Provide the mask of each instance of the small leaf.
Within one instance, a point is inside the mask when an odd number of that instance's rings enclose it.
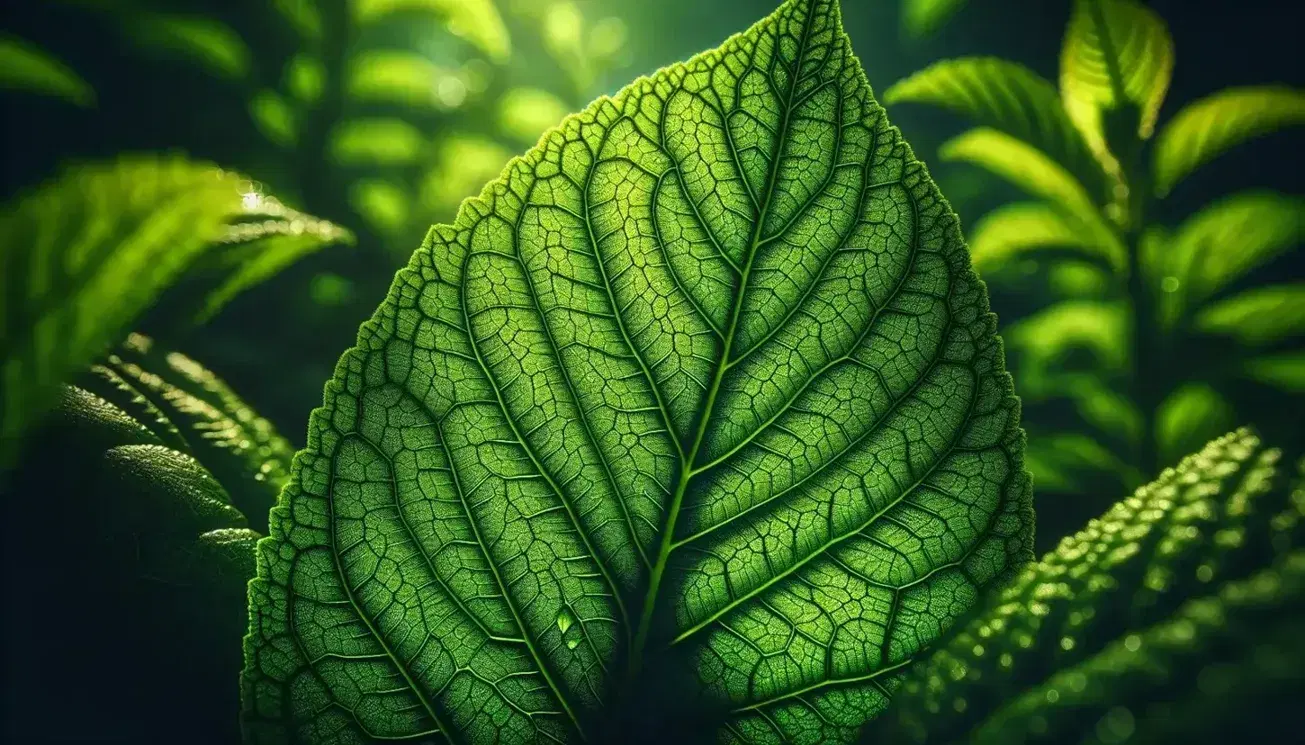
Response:
[[[354,210],[367,221],[373,230],[384,235],[392,235],[398,233],[407,223],[410,211],[410,198],[401,186],[390,181],[382,179],[369,178],[356,181],[349,187],[349,201]]]
[[[1132,469],[1102,444],[1088,436],[1076,433],[1054,433],[1041,433],[1031,436],[1026,447],[1026,465],[1032,476],[1035,487],[1040,491],[1080,492],[1083,484],[1091,474],[1105,472],[1119,473],[1128,478],[1132,478]]]
[[[304,39],[314,41],[320,39],[322,32],[322,18],[316,0],[272,0],[272,6]]]
[[[297,140],[297,125],[294,112],[284,99],[273,90],[265,89],[255,94],[249,104],[250,115],[257,129],[273,144],[285,148],[293,146]]]
[[[1178,300],[1184,307],[1194,307],[1250,271],[1284,253],[1305,240],[1305,199],[1268,192],[1243,192],[1222,199],[1206,207],[1185,221],[1161,251],[1160,271],[1175,281]],[[1163,277],[1156,277],[1154,281],[1163,282]]]
[[[498,116],[499,130],[506,136],[516,140],[528,143],[534,143],[544,131],[551,127],[569,113],[565,104],[555,96],[547,91],[531,88],[513,88],[506,93],[499,99]]]
[[[1151,136],[1172,75],[1174,60],[1173,44],[1165,23],[1151,10],[1135,0],[1077,0],[1062,48],[1060,84],[1065,110],[1108,172],[1117,172],[1118,166],[1107,145],[1103,114],[1131,103],[1139,109],[1136,135],[1144,140]]]
[[[944,143],[939,149],[939,157],[945,161],[963,161],[977,165],[1005,179],[1033,196],[1041,197],[1063,209],[1084,223],[1102,225],[1093,231],[1109,230],[1102,224],[1098,209],[1081,184],[1067,171],[1044,153],[1025,142],[997,130],[981,126],[962,134]]]
[[[349,96],[359,102],[400,104],[420,108],[451,109],[460,106],[466,98],[467,87],[457,71],[437,65],[425,57],[408,51],[390,50],[368,50],[352,57],[348,68],[346,90]]]
[[[1110,705],[1083,713],[1089,699],[1109,694],[1111,676],[1126,678],[1164,660],[1151,647],[1193,618],[1187,600],[1216,592],[1235,605],[1249,588],[1236,582],[1269,566],[1280,572],[1272,547],[1284,524],[1282,511],[1297,512],[1277,471],[1278,451],[1266,449],[1253,434],[1241,429],[1216,440],[1123,501],[1027,569],[909,675],[895,699],[895,714],[866,731],[877,741],[927,743],[1043,743],[1084,742]],[[1157,688],[1169,684],[1168,675],[1157,675],[1138,690],[1112,699],[1110,703],[1165,700]],[[1212,659],[1192,630],[1171,638],[1170,649],[1191,654],[1197,663]],[[1294,586],[1300,588],[1300,558],[1289,558]],[[1252,625],[1238,643],[1253,642]],[[1201,625],[1217,633],[1218,623]]]
[[[310,105],[316,103],[322,95],[325,85],[326,72],[322,60],[315,55],[302,53],[294,56],[286,65],[284,86],[297,101]]]
[[[368,24],[390,15],[405,12],[431,13],[442,19],[451,33],[467,40],[496,62],[505,62],[510,55],[511,44],[507,29],[492,0],[354,0],[351,4],[355,20],[361,24]]]
[[[1305,283],[1273,285],[1251,289],[1208,306],[1197,314],[1194,324],[1197,329],[1206,333],[1233,337],[1246,345],[1264,345],[1305,334]]]
[[[1155,435],[1161,462],[1167,464],[1177,463],[1184,453],[1191,452],[1201,443],[1213,439],[1213,434],[1227,430],[1234,415],[1232,406],[1212,387],[1204,383],[1188,383],[1170,393],[1160,405],[1156,413]]]
[[[1123,247],[1113,233],[1100,222],[1086,224],[1050,203],[1008,203],[991,211],[981,218],[970,232],[971,250],[976,269],[995,267],[1024,258],[1064,254],[1104,266],[1113,273],[1123,272],[1126,259]]]
[[[1023,65],[994,57],[967,57],[938,62],[894,84],[884,94],[885,104],[924,103],[942,107],[1025,142],[1050,157],[1100,197],[1106,196],[1104,175],[1079,131],[1066,115],[1059,94],[1051,83]]]
[[[1012,351],[1018,357],[1022,394],[1030,396],[1060,395],[1064,390],[1056,384],[1070,355],[1079,350],[1087,352],[1091,359],[1092,369],[1102,374],[1125,369],[1128,358],[1128,310],[1122,303],[1085,300],[1069,300],[1058,303],[1008,325],[1004,336]]]
[[[831,0],[789,0],[772,16],[713,50],[647,77],[567,118],[460,209],[452,225],[434,226],[338,366],[260,550],[246,649],[244,724],[251,741],[376,742],[393,739],[512,743],[708,739],[720,743],[850,743],[858,727],[885,707],[895,680],[926,644],[1030,554],[1031,505],[1017,407],[982,282],[971,272],[955,216],[873,98]]]
[[[437,141],[433,163],[423,178],[419,187],[418,204],[434,220],[452,220],[457,208],[464,199],[474,196],[477,189],[500,173],[512,154],[496,141],[477,136],[460,134],[449,134]]]
[[[329,147],[330,155],[333,161],[343,166],[400,166],[412,164],[421,158],[426,145],[423,135],[414,125],[398,118],[368,118],[347,120],[337,125],[331,135]]]
[[[1135,448],[1143,436],[1141,416],[1133,402],[1102,380],[1102,375],[1090,373],[1073,373],[1058,377],[1055,384],[1059,392],[1070,399],[1081,419],[1091,428],[1109,436],[1116,442],[1125,444],[1129,449]]]
[[[909,36],[919,39],[932,34],[965,6],[967,0],[902,0],[901,6],[902,26]],[[885,103],[892,103],[885,93]]]
[[[1155,143],[1153,161],[1153,181],[1157,194],[1164,196],[1180,181],[1199,167],[1245,141],[1287,126],[1305,125],[1305,92],[1284,86],[1250,86],[1225,89],[1185,107],[1161,130]]]
[[[213,166],[181,159],[144,156],[73,168],[8,206],[0,217],[0,277],[6,288],[0,295],[0,437],[0,467],[8,463],[22,431],[54,401],[59,383],[87,364],[125,331],[135,318],[207,248],[220,237],[228,220],[242,212],[242,179]]]
[[[124,21],[124,31],[139,47],[171,58],[193,62],[215,76],[232,80],[244,79],[250,73],[252,53],[239,34],[222,22],[207,17],[157,14],[137,14]]]
[[[1246,361],[1242,370],[1246,377],[1291,393],[1305,393],[1305,351],[1294,351],[1259,356]]]
[[[95,93],[89,84],[64,63],[43,50],[11,36],[0,36],[0,88],[21,91],[58,98],[83,107],[89,107],[95,105]]]

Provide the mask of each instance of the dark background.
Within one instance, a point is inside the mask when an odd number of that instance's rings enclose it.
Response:
[[[76,518],[94,493],[77,493],[74,461],[37,449],[24,469],[43,475],[9,512],[5,525],[6,740],[12,742],[143,742],[128,720],[151,718],[156,724],[148,742],[231,742],[235,734],[234,649],[214,666],[204,645],[229,645],[230,634],[243,623],[243,609],[215,620],[203,600],[181,590],[115,582],[109,569],[130,547],[96,544],[93,529]],[[0,197],[7,201],[71,161],[108,158],[125,151],[180,151],[249,173],[280,193],[300,175],[278,166],[267,142],[251,127],[243,89],[212,80],[194,67],[164,64],[130,55],[105,19],[67,2],[8,2],[3,11],[3,29],[51,50],[84,76],[98,92],[98,107],[80,110],[57,101],[6,92]],[[303,445],[306,420],[341,352],[353,342],[359,323],[372,313],[402,260],[338,200],[309,186],[298,195],[305,210],[342,223],[359,233],[356,246],[326,249],[239,298],[211,323],[175,338],[179,348],[212,368],[296,445]],[[899,31],[898,4],[892,0],[843,0],[845,25],[876,93],[939,58],[983,53],[1015,59],[1054,81],[1070,2],[974,0],[932,38],[912,41]],[[1148,4],[1167,20],[1176,44],[1176,67],[1161,121],[1189,102],[1230,85],[1277,83],[1305,86],[1300,10],[1280,0],[1203,1],[1157,0]],[[583,10],[623,18],[631,31],[623,67],[610,72],[578,101],[614,91],[629,79],[717,44],[773,10],[776,0],[588,0]],[[1305,193],[1305,152],[1297,132],[1263,137],[1202,168],[1177,189],[1160,218],[1171,225],[1220,195],[1252,187]],[[272,80],[294,41],[282,26],[267,23],[265,3],[188,0],[184,8],[222,19],[241,33],[258,57],[256,74]],[[939,164],[932,170],[967,227],[983,212],[1018,195],[993,179],[976,179],[962,167]],[[909,105],[888,112],[922,159],[933,167],[937,145],[968,125],[934,109]],[[1092,503],[1039,491],[1039,551],[1123,494],[1105,494]],[[313,278],[326,272],[344,278],[352,285],[344,300],[322,305],[309,292]],[[1000,317],[1017,317],[1036,307],[1034,299],[1007,287],[991,296]],[[1275,436],[1298,440],[1305,431],[1300,413],[1287,410],[1276,421],[1257,423]],[[524,41],[515,47],[525,66],[546,79],[561,73],[529,57],[539,52]],[[150,680],[133,680],[128,672],[146,646],[155,657]],[[1299,251],[1273,271],[1305,276]],[[167,318],[154,317],[144,327],[157,332],[167,328]],[[424,231],[415,228],[404,240],[415,249]],[[159,1],[154,9],[175,10],[183,3]],[[145,620],[125,608],[151,608]]]

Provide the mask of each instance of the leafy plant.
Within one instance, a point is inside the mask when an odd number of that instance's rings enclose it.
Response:
[[[1305,606],[1305,553],[1300,548],[1300,526],[1305,514],[1305,483],[1298,478],[1290,491],[1278,469],[1279,452],[1265,448],[1254,434],[1242,429],[1216,440],[1128,498],[1026,570],[912,671],[897,694],[890,715],[867,730],[867,741],[999,743],[1082,742],[1098,743],[1219,741],[1241,730],[1250,716],[1262,724],[1295,708],[1273,690],[1297,677],[1305,652],[1294,629]]]
[[[1305,291],[1298,282],[1247,288],[1247,277],[1299,243],[1305,226],[1305,206],[1299,197],[1249,191],[1214,202],[1172,231],[1154,221],[1162,199],[1190,172],[1251,137],[1305,121],[1305,93],[1278,85],[1226,89],[1187,106],[1166,123],[1157,121],[1173,67],[1173,45],[1162,19],[1133,0],[1078,0],[1063,45],[1059,88],[1018,63],[974,56],[939,62],[888,88],[887,104],[922,103],[945,107],[982,124],[941,146],[942,160],[970,162],[1005,178],[1038,200],[999,208],[981,218],[970,233],[974,264],[988,281],[1005,286],[1027,285],[1031,278],[1017,268],[1034,259],[1061,301],[1007,326],[1006,335],[1029,414],[1029,464],[1037,483],[1057,490],[1081,492],[1090,473],[1135,485],[1230,425],[1236,414],[1227,394],[1233,382],[1251,379],[1297,396],[1305,387],[1299,340],[1305,332]],[[1059,408],[1067,401],[1077,417],[1069,432]]]
[[[246,179],[211,165],[175,157],[133,156],[108,164],[77,166],[8,206],[0,216],[0,271],[5,279],[0,305],[0,469],[12,462],[22,431],[52,403],[60,383],[86,366],[109,345],[122,337],[147,306],[206,254],[218,287],[205,297],[204,314],[210,314],[246,287],[265,278],[296,255],[347,237],[343,229],[286,208],[274,199],[249,192]],[[229,252],[240,252],[241,265],[224,263]]]
[[[723,46],[643,79],[567,119],[462,208],[454,224],[434,227],[337,368],[259,551],[244,679],[246,733],[251,742],[358,742],[403,738],[519,742],[717,737],[735,742],[844,742],[887,701],[891,685],[910,660],[990,587],[1031,556],[1031,517],[1018,414],[984,289],[971,272],[953,214],[872,97],[831,0],[794,0]]]

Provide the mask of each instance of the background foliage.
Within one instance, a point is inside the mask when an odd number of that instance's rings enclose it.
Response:
[[[772,0],[274,0],[268,2],[49,0],[5,6],[0,31],[0,96],[6,111],[0,194],[12,206],[55,178],[97,173],[67,166],[92,161],[110,179],[123,177],[121,153],[178,152],[226,168],[238,184],[193,207],[215,234],[189,235],[185,266],[144,262],[183,283],[160,295],[140,288],[157,283],[135,272],[105,281],[134,289],[143,317],[112,306],[122,292],[93,296],[76,319],[96,319],[58,368],[73,374],[126,330],[147,331],[162,348],[185,350],[224,377],[294,448],[303,444],[304,424],[333,365],[430,223],[450,219],[457,205],[566,112],[640,74],[712,46],[774,9]],[[1291,462],[1305,445],[1299,370],[1302,366],[1300,196],[1305,193],[1299,129],[1250,141],[1163,191],[1146,216],[1171,256],[1192,216],[1213,203],[1236,215],[1209,242],[1234,257],[1273,230],[1284,251],[1223,287],[1225,298],[1249,291],[1253,299],[1204,321],[1220,338],[1175,345],[1148,364],[1165,383],[1152,402],[1151,446],[1129,434],[1131,349],[1117,330],[1133,299],[1083,261],[1022,255],[980,267],[1000,317],[1032,444],[1045,450],[1035,484],[1041,549],[1050,548],[1125,492],[1232,425],[1251,424]],[[6,667],[7,708],[51,712],[43,717],[6,717],[7,735],[30,742],[91,737],[89,732],[48,727],[63,697],[95,701],[102,731],[125,742],[164,738],[170,725],[205,715],[217,733],[234,725],[236,658],[212,663],[185,694],[169,688],[195,650],[220,644],[245,618],[237,581],[216,594],[200,589],[214,578],[160,577],[148,571],[139,540],[166,511],[106,523],[80,507],[97,482],[88,469],[72,469],[60,420],[17,453],[16,408],[6,404],[4,458],[21,457],[19,473],[3,486],[17,526],[60,524],[58,541],[36,528],[5,544],[13,594],[44,615],[18,615],[5,657],[28,662]],[[1073,2],[923,0],[845,2],[844,21],[877,94],[938,60],[979,55],[1007,58],[1055,82]],[[1158,0],[1146,4],[1166,23],[1176,51],[1167,93],[1155,102],[1159,130],[1195,102],[1231,86],[1305,87],[1296,29],[1273,0],[1225,3]],[[974,121],[930,107],[898,103],[888,113],[932,171],[972,240],[998,218],[1034,220],[1045,214],[1010,211],[1029,196],[967,159],[956,140]],[[15,207],[4,226],[5,248],[32,247],[27,263],[3,254],[5,366],[21,314],[8,305],[31,280],[40,233]],[[281,228],[230,241],[232,227],[274,221],[292,214],[326,227],[311,243],[268,242]],[[13,653],[49,616],[62,619],[58,632],[78,642],[41,658]],[[185,524],[198,530],[259,530],[256,509],[242,522]],[[119,612],[131,606],[159,608],[151,626]],[[63,194],[84,196],[96,190],[61,179]],[[268,216],[262,199],[274,197],[291,211]],[[108,188],[98,204],[127,215]],[[136,681],[115,673],[129,663],[143,669]],[[1288,295],[1264,295],[1268,284],[1295,287]],[[209,461],[164,437],[172,452]],[[60,665],[85,672],[72,678],[55,674]],[[128,235],[153,224],[143,212]],[[123,445],[94,443],[97,454]],[[1265,210],[1287,217],[1269,225]]]

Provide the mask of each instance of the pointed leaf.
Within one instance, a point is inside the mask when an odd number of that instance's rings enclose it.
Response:
[[[1106,373],[1125,369],[1128,358],[1128,310],[1122,303],[1085,300],[1071,300],[1060,302],[1007,326],[1005,337],[1013,353],[1018,357],[1022,393],[1031,396],[1060,395],[1064,390],[1055,384],[1070,355],[1079,350],[1088,352],[1094,371]]]
[[[1113,272],[1122,272],[1125,264],[1124,248],[1110,230],[1101,231],[1101,223],[1084,224],[1071,215],[1051,204],[1036,202],[1032,203],[1013,203],[999,207],[985,214],[970,232],[971,251],[975,267],[981,270],[1025,258],[1060,252],[1104,266]]]
[[[136,14],[125,20],[123,26],[126,33],[137,45],[151,52],[171,58],[193,62],[215,76],[235,80],[244,79],[250,73],[252,52],[237,32],[222,22],[207,17],[157,14]]]
[[[59,98],[85,108],[95,104],[95,92],[84,79],[64,63],[45,51],[14,37],[0,35],[0,88],[22,91]]]
[[[1232,337],[1247,345],[1262,345],[1305,334],[1305,283],[1273,285],[1252,289],[1213,304],[1203,309],[1194,320],[1195,327],[1202,332]]]
[[[1153,160],[1153,182],[1158,195],[1164,196],[1180,181],[1199,167],[1245,141],[1281,128],[1305,124],[1305,91],[1282,86],[1249,86],[1225,89],[1185,107],[1160,131],[1155,144]]]
[[[902,24],[907,33],[914,38],[921,38],[931,34],[965,6],[967,0],[902,0]]]
[[[373,103],[395,103],[409,106],[440,109],[456,108],[465,98],[466,87],[456,70],[440,66],[423,56],[409,51],[376,49],[365,51],[354,56],[348,66],[346,88],[348,95],[358,102]]]
[[[1245,362],[1243,370],[1246,376],[1251,379],[1291,393],[1305,393],[1305,351],[1294,351],[1275,354],[1258,356]]]
[[[409,122],[396,118],[367,118],[347,120],[337,124],[331,135],[329,146],[331,158],[340,165],[391,166],[401,166],[414,163],[420,159],[426,146],[425,140],[420,130]]]
[[[911,102],[939,106],[975,120],[977,124],[994,128],[1027,143],[1047,155],[1078,178],[1090,189],[1104,197],[1104,175],[1079,131],[1066,115],[1059,95],[1053,84],[1021,64],[993,57],[968,57],[940,61],[894,84],[883,94],[886,105]]]
[[[1129,104],[1138,107],[1137,136],[1145,140],[1151,136],[1172,75],[1174,60],[1173,43],[1164,21],[1151,10],[1135,0],[1077,0],[1062,48],[1060,84],[1065,110],[1108,171],[1115,172],[1119,166],[1108,150],[1103,114]]]
[[[1041,197],[1063,209],[1085,224],[1094,224],[1093,233],[1109,231],[1102,221],[1098,209],[1081,184],[1067,171],[1044,153],[1023,141],[991,128],[980,127],[962,134],[944,143],[939,149],[939,157],[945,161],[963,161],[979,166],[1005,179],[1033,196]]]
[[[1130,681],[1134,673],[1145,673],[1146,654],[1164,654],[1166,631],[1192,616],[1186,600],[1219,591],[1228,602],[1242,592],[1234,582],[1275,563],[1273,546],[1287,523],[1281,516],[1298,511],[1277,471],[1278,451],[1265,448],[1253,434],[1242,429],[1217,440],[1121,502],[1024,572],[910,674],[898,695],[893,716],[867,729],[879,742],[950,743],[1054,743],[1083,741],[1106,710],[1080,717],[1088,691],[1107,694],[1111,674]],[[1164,675],[1145,690],[1123,700],[1164,700],[1153,689],[1168,683]],[[1189,634],[1180,650],[1203,656],[1207,654]],[[1299,558],[1291,558],[1293,585],[1299,588]],[[1216,633],[1218,624],[1201,624]]]
[[[251,741],[366,742],[398,737],[517,743],[705,737],[722,742],[845,742],[886,703],[895,675],[982,592],[1029,554],[1030,509],[1018,414],[982,283],[971,272],[954,216],[872,96],[830,0],[794,0],[724,46],[658,72],[568,118],[461,209],[453,225],[435,226],[338,367],[261,549],[247,644],[245,725]]]
[[[1162,464],[1176,464],[1184,453],[1191,452],[1195,449],[1194,445],[1212,439],[1212,433],[1226,431],[1234,415],[1232,407],[1215,389],[1204,383],[1188,383],[1170,393],[1161,404],[1156,412],[1155,435]]]
[[[89,165],[71,169],[7,207],[0,219],[0,279],[6,286],[0,297],[0,425],[0,468],[8,462],[22,430],[54,400],[59,383],[88,363],[126,331],[126,327],[222,233],[228,220],[242,213],[242,179],[210,165],[174,158],[134,157],[109,164]]]

